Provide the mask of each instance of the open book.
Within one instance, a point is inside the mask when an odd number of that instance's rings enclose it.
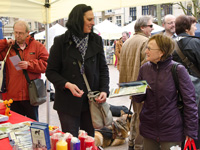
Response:
[[[137,81],[125,83],[119,83],[119,87],[117,88],[115,88],[111,89],[110,94],[109,98],[110,96],[110,98],[122,96],[133,95],[137,95],[144,94],[146,93],[146,89],[148,86],[147,82],[144,80],[140,81]]]

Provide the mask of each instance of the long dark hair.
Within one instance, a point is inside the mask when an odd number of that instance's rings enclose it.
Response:
[[[72,10],[69,15],[68,20],[66,24],[66,26],[68,29],[70,31],[75,35],[78,37],[84,37],[83,27],[84,25],[84,13],[90,10],[92,10],[91,6],[88,6],[84,4],[78,4],[80,5],[76,5]]]

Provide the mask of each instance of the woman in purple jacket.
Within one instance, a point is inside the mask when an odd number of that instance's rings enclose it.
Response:
[[[177,73],[179,81],[179,86],[182,97],[184,104],[184,117],[182,120],[181,114],[177,106],[178,97],[177,96],[177,92],[173,78],[171,70],[172,66],[174,63],[171,55],[174,49],[174,42],[168,37],[164,35],[158,34],[153,36],[149,39],[145,53],[146,53],[146,58],[148,62],[143,65],[140,69],[138,80],[146,80],[150,86],[144,95],[133,96],[133,101],[140,102],[144,101],[144,105],[142,110],[140,114],[140,132],[144,139],[144,150],[170,150],[170,147],[178,145],[180,146],[182,141],[186,138],[196,139],[197,137],[198,122],[197,107],[195,99],[195,91],[192,83],[190,79],[187,71],[184,66],[178,65],[177,69]]]

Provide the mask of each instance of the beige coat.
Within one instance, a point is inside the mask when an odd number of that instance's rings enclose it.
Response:
[[[119,71],[120,57],[121,50],[123,43],[121,39],[120,38],[120,40],[116,42],[115,53],[116,58],[117,56],[117,68]]]
[[[123,45],[122,48],[120,55],[120,68],[119,66],[120,72],[119,79],[119,83],[124,82],[136,81],[139,73],[139,70],[142,64],[145,63],[145,54],[146,46],[148,41],[148,37],[144,35],[146,34],[140,33],[135,33],[132,37],[127,40],[126,41]]]

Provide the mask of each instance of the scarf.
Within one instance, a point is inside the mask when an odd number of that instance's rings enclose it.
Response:
[[[81,54],[83,60],[82,65],[80,69],[81,74],[83,74],[85,72],[84,68],[85,56],[88,45],[89,34],[87,34],[87,36],[83,38],[76,37],[73,33],[72,36],[72,37],[74,41],[76,44],[76,48],[78,48],[78,49]]]

